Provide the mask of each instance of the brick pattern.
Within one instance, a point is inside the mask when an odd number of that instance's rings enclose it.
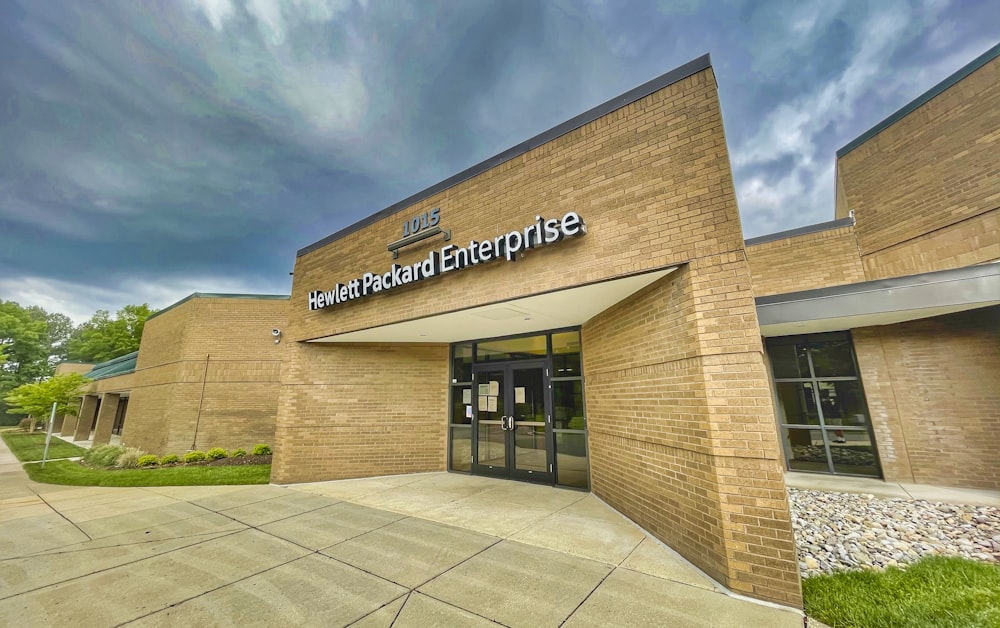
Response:
[[[800,606],[799,576],[768,385],[752,298],[747,293],[751,276],[739,253],[701,258],[587,322],[583,331],[592,484],[594,492],[736,592]]]
[[[899,482],[914,482],[905,435],[896,398],[896,384],[893,379],[880,334],[880,327],[866,327],[852,330],[852,339],[866,400],[882,472],[885,480]],[[913,394],[901,388],[900,394]]]
[[[121,442],[155,454],[182,453],[192,448],[249,448],[258,443],[273,444],[275,419],[280,391],[281,361],[286,344],[275,344],[270,330],[285,327],[288,303],[284,300],[197,297],[155,317],[146,324],[134,373],[96,381],[87,390],[92,394],[128,392],[130,397]]]
[[[866,256],[1000,208],[1000,106],[1000,59],[994,59],[838,160],[838,173],[847,197],[847,207],[856,211],[856,232],[862,256]],[[962,252],[952,251],[943,257],[960,257]],[[966,252],[974,255],[975,243],[969,243]]]
[[[73,435],[73,440],[88,440],[91,432],[91,428],[98,409],[98,396],[88,394],[83,397]]]
[[[863,261],[866,278],[872,280],[969,266],[1000,259],[1000,208],[967,219],[866,256]],[[1000,198],[1000,189],[996,193]]]
[[[765,296],[860,282],[866,279],[858,250],[853,227],[843,227],[754,245],[746,248],[747,257],[752,276],[755,296]]]
[[[448,412],[448,345],[340,345],[304,344],[292,347],[283,380],[272,481],[286,483],[444,470],[446,465],[446,428]]]
[[[709,70],[683,80],[413,206],[300,257],[296,263],[288,323],[293,338],[300,341],[510,299],[669,266],[682,266],[675,273],[584,325],[583,343],[594,491],[734,589],[761,598],[801,606],[797,566],[791,546],[791,534],[752,293],[714,78]],[[289,349],[284,369],[273,480],[280,482],[339,478],[445,468],[447,414],[447,347],[301,345]],[[576,210],[588,224],[588,234],[527,252],[518,262],[495,261],[319,311],[308,312],[307,293],[389,268],[392,261],[383,246],[401,237],[401,221],[440,206],[442,227],[451,231],[457,246],[533,224],[536,214],[550,219]],[[439,239],[405,249],[397,263],[412,264],[443,245]],[[721,483],[718,469],[752,468],[741,478]],[[765,548],[764,537],[777,540],[778,554]],[[398,397],[406,400],[404,414],[397,416]],[[493,335],[485,321],[481,337]]]
[[[713,72],[703,71],[607,115],[497,167],[297,259],[295,269],[289,324],[297,341],[489,303],[679,263],[716,252],[742,250],[742,238]],[[435,207],[441,207],[441,227],[452,231],[452,244],[467,246],[471,240],[497,236],[534,223],[536,215],[561,218],[567,211],[578,211],[588,225],[588,235],[530,250],[516,263],[498,260],[318,311],[308,312],[307,297],[310,290],[327,289],[368,272],[385,272],[393,262],[384,245],[402,237],[401,222]],[[398,264],[416,263],[445,244],[440,238],[403,249]]]
[[[1000,429],[1000,386],[996,377],[1000,370],[1000,306],[882,327],[854,334],[865,344],[874,344],[876,335],[886,358],[884,365],[872,360],[869,351],[857,353],[870,407],[885,408],[895,433],[902,432],[912,477],[917,483],[1000,490]],[[883,386],[870,386],[869,381],[888,377],[895,392],[894,399],[887,395]],[[879,454],[885,456],[880,439]],[[890,467],[893,473],[907,474]]]

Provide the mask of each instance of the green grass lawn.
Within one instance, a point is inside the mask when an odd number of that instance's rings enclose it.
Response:
[[[803,580],[806,614],[835,628],[913,627],[944,628],[1000,627],[1000,566],[961,558],[928,557],[904,569],[891,568],[883,572],[868,571],[807,578]]]
[[[159,486],[221,485],[268,484],[270,475],[270,465],[198,466],[183,466],[153,469],[99,469],[82,466],[75,461],[63,461],[48,462],[43,470],[40,463],[27,464],[23,466],[33,481],[44,483],[80,486],[126,487]]]
[[[13,432],[3,432],[2,437],[14,455],[21,461],[34,461],[42,459],[45,443],[45,432],[32,434]],[[54,436],[51,440],[48,455],[49,460],[60,458],[79,457],[84,453],[84,449]]]

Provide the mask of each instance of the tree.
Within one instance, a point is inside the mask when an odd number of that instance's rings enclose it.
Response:
[[[44,318],[40,319],[29,310],[12,301],[0,301],[0,353],[3,357],[0,361],[0,394],[20,384],[46,376],[52,372],[48,361],[48,326]]]
[[[127,305],[116,313],[116,318],[112,319],[106,310],[98,310],[90,320],[75,330],[66,343],[66,355],[68,359],[86,362],[103,362],[129,353],[138,349],[146,319],[155,312],[145,303],[141,305]]]
[[[64,373],[42,381],[24,384],[13,389],[6,395],[5,400],[9,405],[8,413],[23,414],[39,419],[46,418],[51,410],[53,403],[57,403],[56,414],[76,414],[79,409],[80,397],[83,388],[90,380],[78,373]]]

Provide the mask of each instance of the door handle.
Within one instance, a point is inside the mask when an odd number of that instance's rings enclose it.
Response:
[[[507,416],[505,415],[501,417],[501,427],[503,431],[507,431]]]

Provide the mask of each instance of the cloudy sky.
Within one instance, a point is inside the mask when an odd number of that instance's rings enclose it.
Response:
[[[1000,0],[847,1],[667,0],[654,1],[416,0],[407,3],[370,0],[233,0],[119,1],[9,0],[0,3],[0,299],[44,306],[82,321],[95,311],[144,301],[159,309],[194,291],[288,293],[295,250],[709,51],[718,80],[745,235],[751,237],[833,218],[833,153],[846,143],[992,46],[1000,33]]]

